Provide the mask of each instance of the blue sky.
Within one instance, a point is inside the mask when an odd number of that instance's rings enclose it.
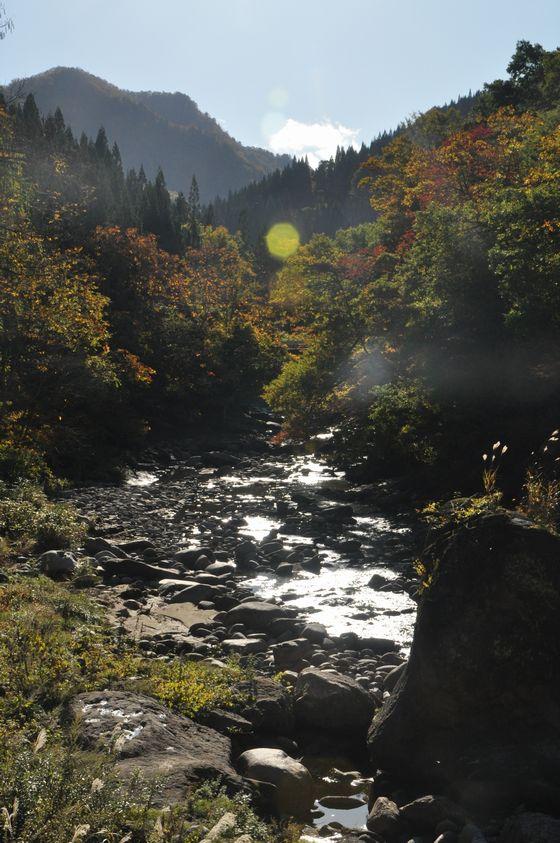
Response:
[[[414,112],[446,101],[502,74],[518,38],[537,40],[550,49],[560,44],[560,0],[305,0],[63,0],[4,0],[5,9],[14,20],[15,31],[0,44],[0,82],[40,72],[57,65],[78,66],[128,89],[179,90],[191,95],[203,110],[220,120],[229,132],[244,143],[319,157],[342,144],[366,141]]]

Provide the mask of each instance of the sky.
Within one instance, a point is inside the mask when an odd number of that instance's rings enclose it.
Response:
[[[126,89],[180,91],[190,95],[202,109],[215,117],[228,132],[243,143],[309,157],[312,163],[331,155],[337,147],[371,141],[380,131],[393,128],[413,113],[444,103],[505,74],[505,68],[519,38],[538,41],[550,50],[560,44],[560,0],[314,0],[70,0],[2,0],[8,14],[13,20],[15,29],[0,45],[0,84],[60,65],[79,67]]]

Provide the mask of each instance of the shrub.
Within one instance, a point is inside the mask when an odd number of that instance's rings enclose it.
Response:
[[[76,747],[64,745],[59,738],[40,734],[34,746],[25,740],[13,738],[3,741],[0,751],[0,807],[4,819],[3,842],[46,843],[91,843],[104,840],[108,843],[121,843],[125,840],[145,840],[153,790],[136,780],[125,786],[118,782],[104,759],[77,751]]]
[[[147,691],[166,705],[191,718],[195,718],[206,710],[218,707],[229,709],[234,707],[245,699],[237,690],[238,683],[247,678],[246,673],[240,666],[232,662],[227,667],[219,668],[200,663],[175,660],[171,663],[155,662],[150,663]]]
[[[26,549],[33,549],[38,552],[54,549],[68,548],[77,544],[85,537],[86,527],[79,519],[77,511],[71,505],[50,501],[40,487],[24,481],[11,488],[6,487],[0,488],[0,535]]]

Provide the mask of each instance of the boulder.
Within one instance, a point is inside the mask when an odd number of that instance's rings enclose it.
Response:
[[[39,558],[39,564],[43,572],[50,576],[62,576],[72,574],[76,568],[76,559],[70,552],[63,550],[51,550],[42,554]]]
[[[124,559],[128,558],[128,554],[117,545],[110,542],[106,539],[102,537],[86,537],[84,544],[84,549],[86,554],[90,556],[94,556],[98,553],[105,551],[110,552],[115,557]]]
[[[435,795],[429,795],[417,799],[401,807],[400,812],[402,818],[406,820],[414,831],[431,832],[444,820],[450,820],[459,825],[464,825],[468,819],[467,815],[463,808],[443,796]]]
[[[161,803],[168,804],[182,801],[194,783],[204,779],[219,779],[234,787],[241,785],[239,777],[231,765],[231,744],[229,739],[210,728],[196,724],[188,718],[175,714],[149,697],[140,694],[116,691],[96,691],[81,694],[73,699],[69,705],[70,715],[77,725],[78,739],[81,746],[89,751],[99,748],[111,749],[116,757],[116,771],[125,780],[139,773],[146,780],[158,779],[162,786]]]
[[[275,680],[260,675],[251,680],[247,680],[239,684],[238,689],[248,699],[241,714],[254,725],[255,730],[261,734],[282,735],[290,735],[294,729],[294,715],[291,697],[286,688]]]
[[[313,781],[310,773],[303,764],[287,755],[283,750],[271,748],[257,748],[245,752],[239,757],[238,766],[244,776],[250,780],[267,783],[274,786],[273,796],[274,806],[279,815],[305,816],[313,803]]]
[[[275,666],[279,670],[288,670],[297,669],[302,666],[302,661],[309,658],[313,651],[313,644],[306,638],[300,638],[283,642],[272,646],[271,649],[273,653]]]
[[[239,639],[227,639],[222,641],[222,646],[227,653],[243,656],[248,656],[254,654],[265,652],[267,648],[266,642],[258,639],[248,638],[241,638]]]
[[[374,701],[370,694],[357,682],[351,678],[335,672],[322,671],[316,668],[307,668],[300,673],[294,689],[294,704],[297,722],[308,727],[341,734],[365,734],[374,708]]]
[[[368,741],[372,762],[382,770],[445,786],[464,780],[507,784],[513,801],[522,801],[527,793],[553,785],[560,769],[560,539],[513,513],[499,512],[470,518],[467,524],[457,525],[452,535],[436,537],[435,554],[439,562],[429,589],[420,604],[410,658],[388,702],[373,720]]]
[[[176,552],[173,557],[174,561],[183,565],[187,568],[194,568],[195,564],[200,557],[206,557],[210,563],[214,561],[214,553],[212,549],[208,547],[197,547],[193,548],[184,548]]]
[[[307,639],[314,644],[322,644],[327,634],[327,629],[323,624],[315,622],[309,622],[303,629],[301,633],[302,637]]]
[[[130,558],[124,559],[107,556],[100,562],[106,574],[148,581],[159,581],[166,578],[175,577],[179,577],[180,573],[177,569],[159,567],[151,564]]]
[[[375,802],[368,816],[366,825],[368,830],[383,840],[392,840],[400,837],[403,830],[403,826],[397,805],[387,797],[379,797]]]
[[[558,843],[560,839],[560,819],[540,813],[525,812],[510,818],[504,825],[500,838],[500,843]]]
[[[238,623],[243,624],[246,628],[252,631],[265,632],[269,631],[274,620],[287,616],[285,609],[277,605],[261,601],[254,600],[241,603],[231,608],[227,613],[227,617],[225,622],[228,627]]]

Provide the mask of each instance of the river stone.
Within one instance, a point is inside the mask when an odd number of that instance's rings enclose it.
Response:
[[[308,640],[315,644],[322,644],[327,634],[327,629],[322,623],[312,622],[305,625],[301,633],[301,637],[309,639]]]
[[[102,537],[86,537],[84,544],[84,549],[86,554],[90,556],[94,556],[98,553],[105,551],[109,552],[114,556],[123,559],[127,559],[128,555],[125,551],[115,544]]]
[[[211,563],[214,559],[214,553],[212,549],[208,547],[198,547],[194,548],[183,548],[175,553],[173,559],[187,568],[193,568],[198,559],[203,556],[209,559]]]
[[[160,581],[165,578],[178,577],[180,573],[177,569],[159,567],[132,558],[124,559],[106,557],[101,563],[104,570],[108,575],[114,575],[120,577],[130,577],[136,579],[150,581]]]
[[[440,562],[437,573],[420,605],[409,663],[388,702],[374,720],[368,738],[373,764],[393,774],[448,785],[461,781],[500,782],[510,788],[512,805],[525,800],[536,787],[554,786],[560,764],[560,539],[511,512],[472,517],[467,525],[457,526],[451,539],[443,535],[436,537],[435,551]]]
[[[303,764],[287,755],[283,750],[271,748],[257,748],[242,753],[238,760],[238,766],[244,776],[249,779],[274,785],[273,799],[276,810],[279,815],[286,815],[301,816],[306,814],[313,802],[313,781],[310,773]]]
[[[72,574],[76,568],[76,560],[72,553],[64,550],[51,550],[42,554],[39,558],[39,565],[44,573],[51,576],[56,576]]]
[[[310,641],[306,638],[300,638],[283,642],[272,646],[271,649],[273,653],[275,666],[279,670],[287,670],[296,669],[301,666],[303,660],[308,659],[311,655],[313,651],[313,647]]]
[[[386,797],[379,797],[375,802],[368,816],[366,824],[367,829],[379,837],[383,840],[392,840],[400,837],[403,830],[403,825],[401,821],[398,807],[393,801]]]
[[[500,838],[500,843],[558,843],[560,839],[560,819],[543,814],[526,812],[510,818],[504,825]]]
[[[285,609],[274,604],[255,600],[250,600],[232,607],[227,613],[226,625],[231,626],[237,623],[241,623],[246,628],[252,631],[261,631],[266,632],[270,630],[273,621],[286,615]]]
[[[257,639],[243,638],[238,639],[227,639],[221,642],[225,651],[229,653],[241,656],[247,656],[254,654],[265,652],[267,648],[266,642]]]
[[[288,735],[294,731],[294,716],[291,696],[285,687],[275,680],[262,676],[257,676],[253,679],[240,682],[237,689],[247,700],[241,714],[252,723],[259,734]]]
[[[415,831],[426,832],[434,831],[437,825],[445,820],[451,820],[458,825],[463,825],[468,821],[468,817],[463,808],[443,796],[435,795],[428,795],[415,800],[401,807],[400,814],[410,825]]]
[[[374,707],[374,701],[368,691],[352,678],[333,671],[325,671],[314,668],[307,668],[300,673],[294,689],[294,702],[296,717],[299,724],[334,733],[349,734],[360,734],[366,732]]]
[[[238,786],[241,780],[231,765],[231,744],[229,739],[210,728],[196,724],[188,718],[174,713],[151,698],[140,694],[116,691],[95,691],[78,695],[69,705],[70,713],[77,725],[79,742],[85,749],[92,750],[102,747],[113,750],[117,757],[116,772],[126,780],[139,773],[145,779],[160,779],[163,789],[160,801],[165,804],[183,801],[193,784],[205,779],[221,779],[231,786]]]

